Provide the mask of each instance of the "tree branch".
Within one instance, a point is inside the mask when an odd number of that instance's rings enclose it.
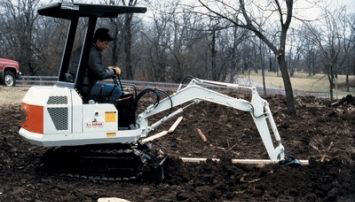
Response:
[[[291,22],[292,17],[293,13],[293,0],[286,0],[287,10],[287,17],[286,21],[284,25],[285,26],[285,30],[287,30],[288,29]]]
[[[280,22],[283,27],[284,24],[283,19],[283,15],[281,7],[278,0],[274,0],[276,4],[278,13],[279,13],[280,18]]]
[[[214,14],[219,17],[223,19],[227,20],[231,22],[237,26],[244,26],[239,24],[237,24],[239,23],[234,20],[215,11],[216,10],[213,10],[207,5],[200,0],[198,0],[201,5],[206,8],[206,9]]]

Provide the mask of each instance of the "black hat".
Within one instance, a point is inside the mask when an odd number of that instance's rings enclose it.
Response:
[[[98,39],[102,41],[111,41],[114,39],[110,36],[109,31],[109,29],[103,28],[98,28],[95,33],[94,36],[94,41],[97,41]]]

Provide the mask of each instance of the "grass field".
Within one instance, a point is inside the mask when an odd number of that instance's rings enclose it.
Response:
[[[327,76],[323,74],[316,74],[315,76],[309,77],[307,73],[297,72],[294,77],[291,77],[292,85],[294,90],[308,91],[317,92],[329,92],[329,84]],[[12,104],[19,105],[22,99],[27,91],[29,87],[5,87],[0,85],[0,105]],[[350,81],[351,85],[350,92],[345,92],[345,75],[339,75],[337,80],[337,84],[334,93],[335,98],[339,98],[343,97],[348,94],[351,94],[355,96],[355,76],[350,76]],[[266,78],[265,76],[266,84],[266,88],[283,88],[283,82],[281,76],[277,76],[276,72],[266,72]],[[262,84],[262,80],[261,71],[260,70],[258,74],[252,71],[249,75],[247,73],[242,76],[252,81],[257,83]]]
[[[327,75],[322,74],[317,74],[313,76],[309,77],[307,73],[297,72],[292,78],[291,76],[291,81],[293,89],[297,90],[317,92],[329,92],[329,83]],[[345,79],[346,81],[345,75],[338,75],[336,82],[336,89],[334,90],[334,94],[335,98],[340,98],[348,94],[355,95],[355,76],[349,76],[350,83],[351,85],[350,92],[346,92],[345,83]],[[276,72],[266,72],[265,83],[266,81],[266,87],[273,88],[284,88],[281,73],[278,77]],[[245,77],[250,79],[250,80],[262,84],[262,78],[261,71],[257,72],[259,73],[252,72],[244,74]]]
[[[22,99],[27,91],[29,87],[8,87],[0,86],[0,105],[12,104],[19,105],[20,105]]]

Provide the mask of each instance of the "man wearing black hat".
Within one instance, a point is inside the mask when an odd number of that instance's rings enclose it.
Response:
[[[109,42],[113,40],[109,34],[109,30],[105,28],[100,28],[96,30],[94,35],[93,44],[90,51],[88,61],[88,70],[84,77],[83,86],[83,92],[91,98],[96,97],[105,97],[110,96],[110,101],[114,102],[122,95],[121,88],[111,84],[101,83],[97,81],[111,78],[116,75],[118,76],[121,74],[121,70],[118,66],[114,67],[113,66],[107,67],[103,65],[102,60],[102,51],[109,47]]]

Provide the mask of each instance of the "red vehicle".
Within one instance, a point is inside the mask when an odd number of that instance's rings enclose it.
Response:
[[[19,78],[20,74],[21,74],[19,70],[19,63],[16,61],[8,59],[2,58],[0,58],[0,82],[1,82],[6,86],[15,86],[16,84],[16,78]]]

